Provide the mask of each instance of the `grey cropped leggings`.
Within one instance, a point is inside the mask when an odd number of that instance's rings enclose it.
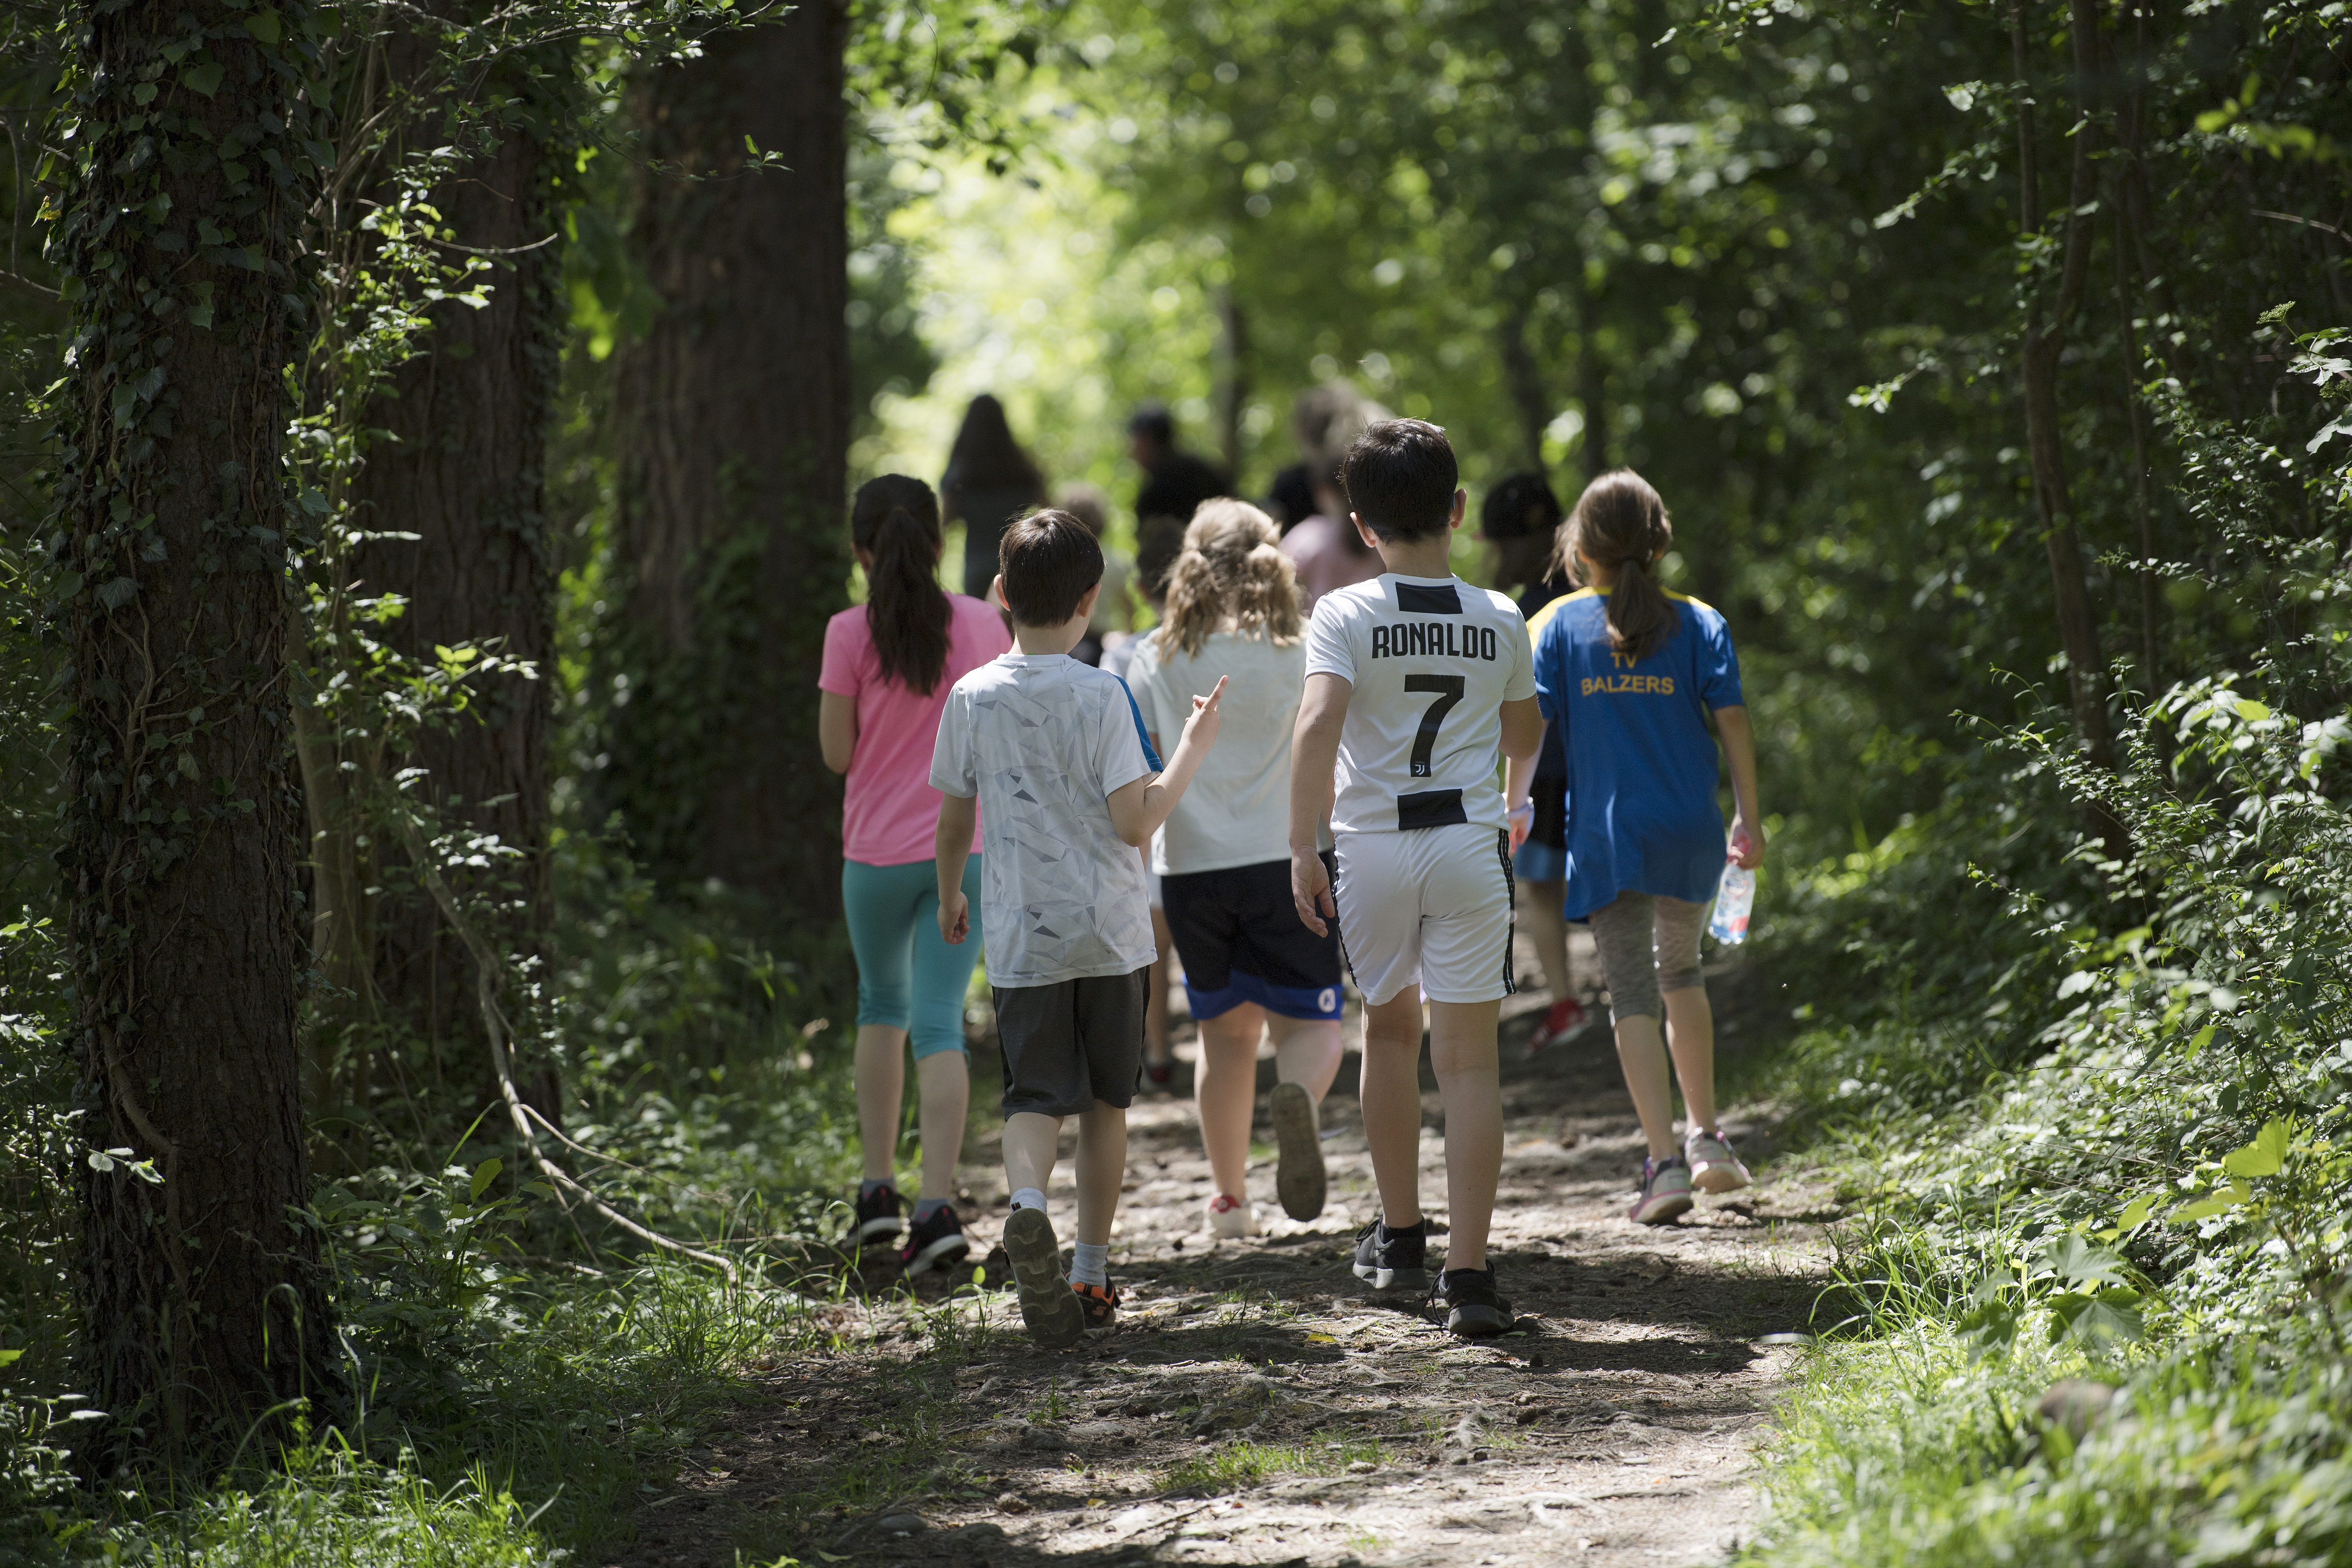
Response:
[[[1589,915],[1609,990],[1612,1022],[1636,1016],[1661,1017],[1661,994],[1703,986],[1698,943],[1708,904],[1629,891]]]

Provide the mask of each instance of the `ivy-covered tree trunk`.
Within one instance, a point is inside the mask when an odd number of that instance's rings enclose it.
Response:
[[[845,193],[844,0],[815,0],[781,23],[713,39],[705,57],[649,70],[631,89],[648,164],[629,240],[661,308],[646,334],[623,351],[616,381],[621,565],[630,579],[613,713],[609,795],[655,872],[673,884],[713,879],[753,898],[782,921],[827,919],[838,906],[838,785],[820,763],[814,700],[825,621],[845,603],[845,512],[849,374]],[[746,139],[783,166],[747,169]]]
[[[519,858],[493,858],[470,885],[498,907],[490,940],[518,955],[537,952],[547,930],[548,742],[552,644],[552,554],[543,501],[543,458],[559,369],[556,289],[560,278],[549,144],[540,133],[509,129],[488,154],[456,170],[434,190],[433,203],[461,245],[492,258],[483,308],[446,300],[432,309],[433,326],[368,416],[383,430],[352,489],[360,527],[417,537],[373,541],[357,559],[362,595],[400,594],[408,605],[385,636],[404,655],[430,663],[437,647],[496,640],[504,655],[534,661],[543,677],[493,676],[478,682],[473,706],[454,726],[428,730],[394,766],[425,769],[420,787],[452,831],[492,835]],[[377,903],[372,917],[373,984],[393,1017],[436,1040],[479,1041],[472,963],[428,897],[421,892]],[[422,76],[430,36],[397,35],[388,54],[395,79]],[[521,1063],[518,1074],[544,1115],[556,1112],[551,1068]]]
[[[236,1440],[273,1405],[335,1388],[339,1373],[314,1237],[292,1215],[309,1197],[295,1030],[302,948],[296,873],[301,811],[291,772],[288,645],[298,634],[284,547],[290,517],[280,467],[284,373],[303,330],[294,234],[304,205],[308,111],[296,96],[307,7],[296,0],[259,12],[226,0],[142,0],[81,9],[68,87],[74,128],[51,246],[71,299],[72,350],[62,403],[56,530],[65,592],[58,621],[70,657],[69,802],[63,835],[89,1158],[81,1166],[84,1388],[109,1415],[118,1453],[140,1441],[189,1455]]]

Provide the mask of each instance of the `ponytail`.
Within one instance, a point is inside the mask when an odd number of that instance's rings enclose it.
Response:
[[[1584,580],[1583,559],[1615,573],[1607,600],[1606,617],[1612,647],[1638,658],[1649,657],[1675,635],[1680,618],[1655,579],[1655,565],[1672,542],[1672,525],[1662,499],[1653,487],[1633,470],[1622,468],[1603,474],[1587,486],[1559,533],[1553,565],[1580,582]]]
[[[900,475],[886,475],[868,481],[856,493],[851,521],[854,544],[872,554],[867,574],[867,622],[885,678],[925,697],[934,690],[945,672],[951,610],[936,577],[942,536],[937,498],[924,481]]]
[[[1210,636],[1229,621],[1242,634],[1265,636],[1277,646],[1285,646],[1300,636],[1301,623],[1293,563],[1277,547],[1278,531],[1266,513],[1244,501],[1223,497],[1202,502],[1183,536],[1183,547],[1169,572],[1166,603],[1157,638],[1163,654],[1179,649],[1197,657]]]

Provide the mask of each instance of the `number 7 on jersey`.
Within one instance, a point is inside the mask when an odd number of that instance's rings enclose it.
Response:
[[[1441,727],[1452,709],[1465,700],[1466,689],[1465,677],[1459,675],[1414,674],[1404,677],[1403,689],[1407,693],[1436,694],[1438,700],[1431,704],[1422,719],[1410,755],[1410,773],[1413,778],[1432,777],[1433,748]]]

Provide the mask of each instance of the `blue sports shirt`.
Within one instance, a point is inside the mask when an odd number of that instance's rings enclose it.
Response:
[[[1744,702],[1737,658],[1724,617],[1711,606],[1681,595],[1666,595],[1679,619],[1675,633],[1655,652],[1638,660],[1611,648],[1605,617],[1606,589],[1586,589],[1549,604],[1530,624],[1540,709],[1564,742],[1569,771],[1565,918],[1580,921],[1629,890],[1698,902],[1714,897],[1726,858],[1727,842],[1717,800],[1719,754],[1704,713]]]

